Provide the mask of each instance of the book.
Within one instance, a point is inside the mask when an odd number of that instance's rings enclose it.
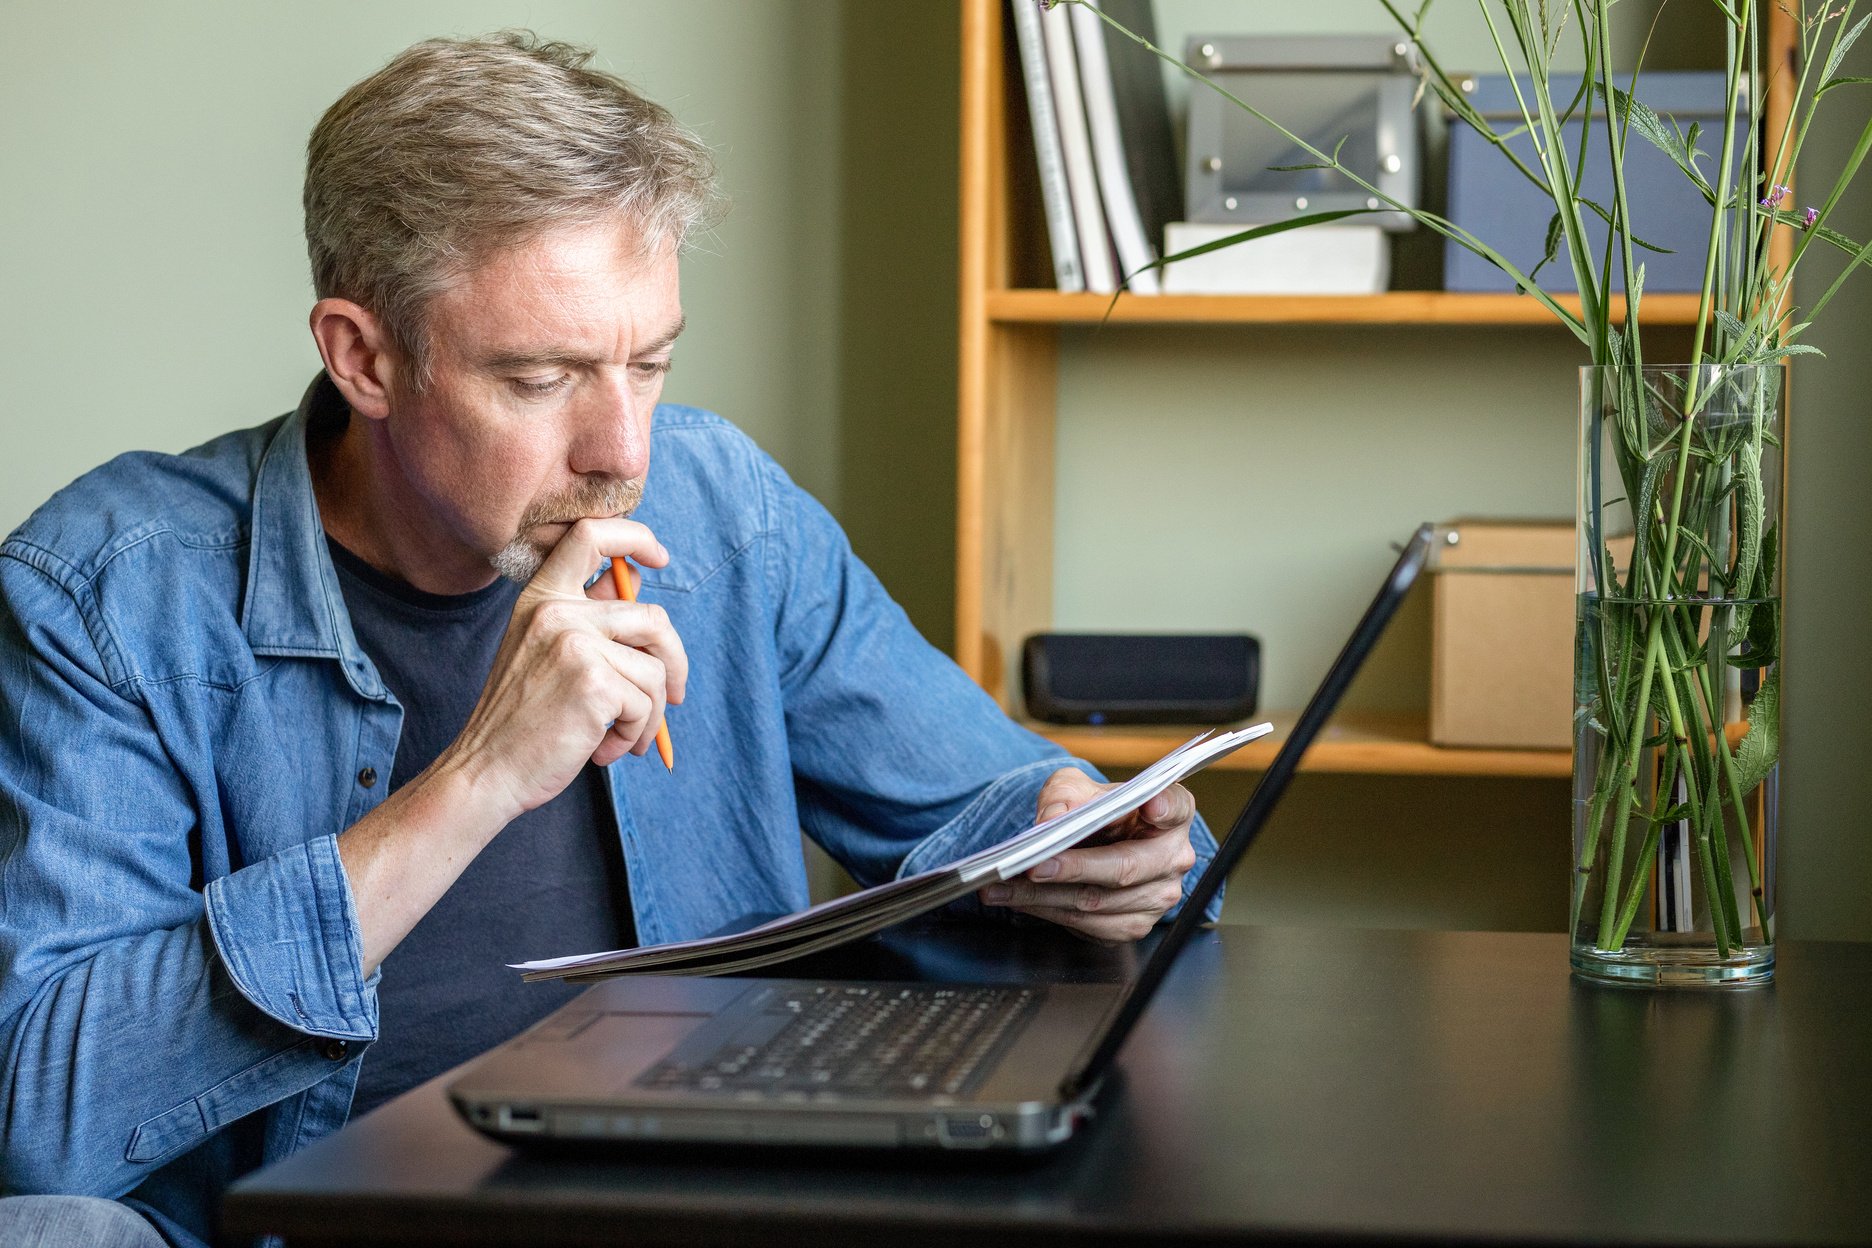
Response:
[[[1060,130],[1064,165],[1087,290],[1108,295],[1117,291],[1117,267],[1105,221],[1082,94],[1071,23],[1067,14],[1056,9],[1041,14],[1041,26],[1056,119]]]
[[[1106,54],[1132,194],[1140,214],[1145,237],[1153,246],[1163,238],[1166,225],[1185,218],[1182,164],[1178,155],[1165,84],[1165,67],[1149,49],[1105,26]],[[1101,0],[1100,10],[1149,42],[1157,43],[1152,0]]]
[[[1163,291],[1181,294],[1375,294],[1387,289],[1390,273],[1390,240],[1379,226],[1330,224],[1292,230],[1239,243],[1168,264],[1163,271]],[[1167,257],[1249,230],[1250,225],[1174,222],[1165,229],[1165,252]]]
[[[1033,0],[1009,0],[1012,10],[1034,144],[1040,189],[1057,290],[1077,293],[1086,288],[1044,48],[1040,10]]]
[[[1097,11],[1088,5],[1076,5],[1069,9],[1080,75],[1081,95],[1090,137],[1097,180],[1106,213],[1106,220],[1119,262],[1119,282],[1136,294],[1157,294],[1161,283],[1157,271],[1150,267],[1157,257],[1145,227],[1133,189],[1131,165],[1126,156],[1126,139],[1122,131],[1107,48],[1106,28]]]
[[[1272,724],[1263,723],[1238,730],[1197,735],[1121,785],[1114,786],[1083,806],[1035,825],[1009,839],[947,865],[850,894],[736,934],[623,950],[549,958],[510,965],[527,981],[548,980],[586,981],[626,974],[712,975],[756,969],[854,940],[965,897],[992,882],[1012,879],[1137,809],[1159,792],[1243,745],[1272,731]]]

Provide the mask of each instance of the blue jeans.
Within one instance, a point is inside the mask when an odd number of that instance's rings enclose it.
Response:
[[[95,1197],[56,1195],[30,1195],[0,1198],[0,1248],[165,1248],[165,1242],[148,1221],[126,1205]]]

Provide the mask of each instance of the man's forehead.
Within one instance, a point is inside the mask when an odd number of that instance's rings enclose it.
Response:
[[[683,327],[674,248],[644,254],[629,232],[613,227],[581,227],[550,232],[492,256],[449,286],[432,305],[431,331],[450,338],[474,357],[579,347],[601,357],[619,351],[635,354],[667,347]]]

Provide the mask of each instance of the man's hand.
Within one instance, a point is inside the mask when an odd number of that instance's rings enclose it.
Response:
[[[609,576],[584,589],[604,559],[628,556],[654,568],[668,564],[668,554],[644,525],[621,519],[582,519],[571,526],[519,597],[483,692],[463,731],[433,764],[338,837],[338,851],[355,902],[362,939],[360,971],[369,976],[445,892],[475,855],[515,817],[552,799],[569,785],[587,761],[602,765],[651,748],[666,703],[682,702],[687,672],[684,650],[661,607],[620,601]]]
[[[1141,939],[1181,898],[1182,879],[1197,859],[1189,834],[1196,807],[1189,791],[1174,784],[1130,814],[1094,834],[1089,840],[1031,868],[1023,877],[985,887],[979,895],[984,904],[1001,905],[1055,922],[1103,944]],[[1042,822],[1088,803],[1110,787],[1098,784],[1078,769],[1057,770],[1044,785],[1036,802]]]
[[[683,701],[688,662],[681,643],[661,606],[621,601],[609,576],[584,588],[605,558],[629,557],[651,567],[665,566],[669,556],[645,525],[622,519],[583,519],[572,525],[519,596],[485,688],[465,728],[437,765],[460,768],[506,799],[514,816],[550,801],[572,781],[587,760],[603,767],[627,753],[642,755],[652,747],[667,704]]]

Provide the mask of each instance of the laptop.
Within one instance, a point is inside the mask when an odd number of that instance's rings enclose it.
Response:
[[[603,981],[466,1068],[447,1088],[453,1104],[470,1126],[506,1142],[587,1141],[1039,1151],[1063,1143],[1090,1115],[1094,1097],[1128,1035],[1203,921],[1203,911],[1268,820],[1299,764],[1429,558],[1433,529],[1425,524],[1414,534],[1168,930],[1130,982],[990,984],[746,978],[625,977]]]

